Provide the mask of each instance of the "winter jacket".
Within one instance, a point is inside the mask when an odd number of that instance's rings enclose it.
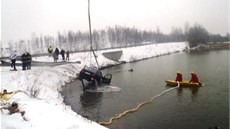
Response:
[[[15,60],[17,58],[17,54],[16,50],[11,53],[10,58],[11,60]]]
[[[23,53],[21,57],[22,63],[27,63],[27,57],[26,53]]]
[[[59,50],[60,49],[56,48],[54,53],[57,55],[59,55]]]
[[[49,47],[48,50],[49,53],[52,53],[53,52],[53,48],[51,47]]]
[[[25,59],[26,57],[26,62],[29,63],[33,62],[32,61],[32,58],[30,54],[28,53],[27,52]]]
[[[66,53],[67,58],[68,57],[69,57],[70,52],[68,50]]]
[[[60,53],[63,57],[65,53],[66,52],[62,49]]]

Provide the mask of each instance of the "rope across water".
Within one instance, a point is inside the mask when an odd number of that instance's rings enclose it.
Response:
[[[129,113],[135,112],[140,109],[140,107],[144,106],[145,105],[153,102],[153,100],[167,92],[168,92],[175,89],[179,88],[180,85],[179,82],[177,87],[174,87],[164,91],[161,93],[153,97],[148,101],[143,102],[137,105],[135,108],[129,109],[121,113],[117,114],[117,115],[110,118],[108,122],[99,122],[100,125],[109,125],[111,124],[113,120],[118,119],[119,119]]]

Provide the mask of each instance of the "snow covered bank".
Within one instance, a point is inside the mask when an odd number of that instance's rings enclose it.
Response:
[[[188,46],[187,44],[183,42],[184,43],[169,43],[153,44],[144,46],[134,47],[126,48],[122,49],[123,51],[123,55],[120,60],[123,61],[130,62],[134,61],[148,58],[155,57],[167,54],[178,52],[185,50]]]
[[[1,78],[1,90],[6,89],[9,91],[21,90],[25,92],[20,92],[10,97],[9,102],[18,101],[20,109],[26,111],[25,116],[28,121],[24,121],[21,116],[21,115],[17,113],[12,115],[7,115],[7,110],[3,110],[3,113],[1,113],[1,129],[39,129],[43,128],[56,129],[102,129],[106,127],[101,126],[96,123],[86,119],[80,116],[76,113],[72,111],[70,107],[65,105],[63,102],[63,98],[60,94],[61,86],[65,85],[66,82],[69,82],[76,78],[76,75],[81,69],[84,65],[88,65],[92,63],[96,66],[93,58],[89,59],[90,55],[93,57],[90,53],[77,53],[70,55],[70,62],[81,61],[81,64],[74,63],[68,64],[52,67],[33,67],[32,65],[32,70],[21,71],[21,68],[17,67],[18,71],[9,71],[10,67],[0,67],[1,73],[0,80]],[[156,44],[137,47],[117,49],[115,50],[122,50],[123,54],[120,60],[128,62],[152,57],[171,53],[176,52],[182,51],[187,48],[187,43],[165,43],[163,44]],[[112,50],[105,50],[96,52],[98,61],[100,66],[104,66],[118,64],[118,63],[111,60],[105,58],[102,54],[103,52],[114,51]],[[53,59],[50,57],[40,57],[32,60],[41,61],[46,61],[53,62]]]
[[[3,110],[4,113],[1,114],[1,125],[2,129],[40,129],[44,128],[55,129],[82,129],[91,128],[102,129],[103,127],[78,115],[78,114],[72,111],[70,107],[66,106],[63,102],[63,99],[59,92],[61,90],[61,86],[65,84],[65,82],[70,82],[72,78],[76,78],[76,72],[79,71],[77,66],[71,65],[51,67],[32,68],[32,70],[23,71],[18,68],[18,71],[7,71],[10,69],[5,67],[1,68],[1,90],[6,89],[9,91],[21,90],[27,93],[20,92],[16,94],[10,98],[9,102],[18,101],[20,109],[26,111],[25,116],[28,121],[24,121],[19,114],[8,115],[7,110]]]

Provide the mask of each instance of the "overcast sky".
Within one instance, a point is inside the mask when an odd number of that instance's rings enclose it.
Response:
[[[108,26],[120,25],[130,27],[134,26],[139,29],[154,30],[159,27],[162,33],[170,33],[172,26],[184,28],[185,23],[187,22],[191,25],[198,23],[202,25],[211,33],[218,33],[224,35],[230,30],[229,21],[230,23],[230,4],[229,0],[91,0],[91,13],[92,29],[103,29]],[[46,34],[56,35],[58,31],[62,32],[70,30],[77,31],[77,30],[86,31],[88,30],[87,4],[88,0],[1,0],[1,35],[2,43],[11,40],[26,39],[30,38],[32,33],[34,32],[38,35],[48,35]]]

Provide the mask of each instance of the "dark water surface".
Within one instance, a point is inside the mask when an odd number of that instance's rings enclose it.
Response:
[[[106,126],[112,129],[208,129],[209,127],[213,128],[218,125],[222,129],[229,129],[229,123],[229,58],[230,50],[219,50],[217,51],[193,52],[187,52],[168,55],[150,59],[134,63],[130,63],[110,68],[103,71],[104,74],[108,73],[112,73],[113,77],[111,84],[120,87],[122,90],[115,92],[91,93],[83,93],[81,83],[76,81],[64,87],[62,93],[65,103],[71,106],[74,111],[94,121],[108,121],[111,117],[128,109],[133,108],[142,102],[149,99],[172,87],[166,86],[164,81],[168,79],[175,79],[176,70],[180,70],[184,79],[189,80],[190,78],[190,71],[193,70],[198,74],[200,81],[206,84],[206,86],[197,88],[182,88],[173,90],[155,99],[153,103],[144,106],[136,112],[127,115],[118,120],[113,121],[112,125]],[[128,72],[130,68],[134,69],[134,72]]]

